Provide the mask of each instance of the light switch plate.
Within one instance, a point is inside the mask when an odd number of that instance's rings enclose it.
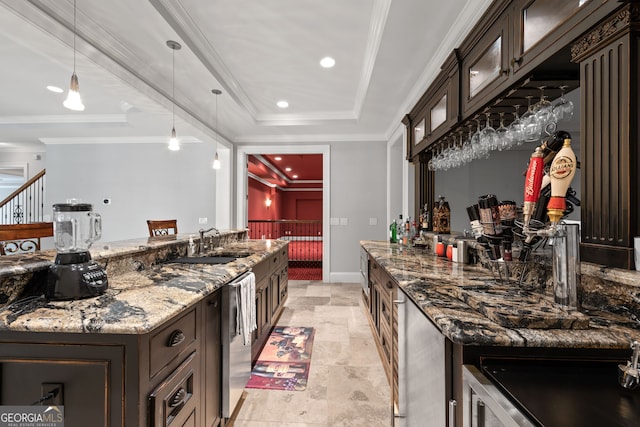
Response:
[[[348,225],[348,218],[340,218],[340,224],[341,226],[345,226]]]
[[[377,225],[378,222],[376,217],[370,217],[369,220],[369,225],[373,226]]]
[[[208,218],[204,217],[205,218],[199,218],[199,224],[202,225],[206,225],[208,222]]]
[[[339,218],[332,217],[331,219],[330,217],[330,225],[338,225],[340,224],[339,219]]]

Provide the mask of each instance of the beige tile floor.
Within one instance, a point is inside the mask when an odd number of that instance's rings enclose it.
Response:
[[[289,281],[289,296],[278,324],[290,326],[311,326],[316,328],[308,385],[305,391],[290,391],[246,389],[246,398],[237,414],[233,427],[339,427],[343,426],[366,427],[386,427],[390,425],[390,407],[389,386],[366,318],[359,284],[345,283],[330,284],[312,281]]]

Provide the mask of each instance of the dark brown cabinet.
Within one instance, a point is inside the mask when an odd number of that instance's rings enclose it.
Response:
[[[397,308],[394,303],[397,296],[397,286],[389,274],[375,261],[370,258],[369,265],[370,295],[369,318],[376,344],[390,385],[392,385],[394,392],[394,396],[397,396],[397,372],[398,368],[397,359],[397,337],[398,325]]]
[[[636,119],[640,111],[640,92],[636,79],[640,58],[637,47],[640,36],[640,5],[636,2],[577,0],[562,2],[551,0],[494,0],[456,51],[459,63],[458,83],[459,93],[457,120],[447,121],[435,129],[429,127],[429,106],[442,105],[444,83],[447,75],[443,70],[413,109],[403,120],[406,127],[408,159],[417,165],[415,177],[415,217],[425,204],[433,206],[436,175],[426,167],[434,151],[474,125],[476,119],[484,119],[483,111],[491,112],[494,125],[498,113],[506,114],[508,124],[514,105],[520,105],[520,115],[524,110],[527,95],[536,103],[542,93],[538,87],[545,86],[544,94],[552,99],[559,94],[558,87],[565,86],[571,90],[580,85],[581,202],[581,260],[611,267],[634,269],[633,250],[633,237],[640,235],[640,174],[640,157],[637,145],[640,130]],[[455,74],[449,74],[451,83],[455,81]]]
[[[252,361],[256,360],[271,331],[281,314],[288,295],[288,245],[284,248],[254,266],[253,271],[256,276],[256,314],[257,320],[256,324],[257,328],[252,337]]]
[[[65,426],[135,426],[202,425],[208,427],[220,426],[221,370],[220,309],[220,291],[217,291],[152,331],[141,335],[1,332],[0,338],[0,405],[23,405],[39,401],[43,383],[59,383],[63,385],[62,403],[65,407]]]
[[[509,71],[511,15],[506,10],[502,16],[483,32],[481,37],[471,50],[464,54],[461,67],[461,111],[463,119],[473,116],[494,97],[496,92],[504,90],[509,85]]]

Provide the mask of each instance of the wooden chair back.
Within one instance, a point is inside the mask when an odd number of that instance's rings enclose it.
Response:
[[[177,220],[147,220],[148,228],[150,237],[163,236],[173,234],[178,234],[177,224]]]
[[[0,225],[0,255],[7,255],[33,252],[40,250],[40,239],[44,237],[49,237],[53,236],[53,222],[44,222],[42,223],[16,224],[6,224]]]

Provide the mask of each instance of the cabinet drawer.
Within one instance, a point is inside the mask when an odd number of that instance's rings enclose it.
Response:
[[[252,267],[252,271],[253,271],[256,277],[256,283],[258,283],[269,275],[269,270],[270,266],[269,261],[268,259],[260,262]]]
[[[197,353],[193,352],[165,380],[161,382],[151,394],[149,398],[151,422],[150,426],[159,427],[165,427],[171,425],[179,426],[184,425],[192,425],[195,420],[194,412],[200,399],[199,392],[199,376],[197,371],[198,361]],[[191,423],[188,421],[192,419]]]
[[[150,378],[154,376],[173,359],[177,357],[191,345],[196,339],[196,316],[195,309],[193,309],[152,336],[149,343],[149,360]]]

